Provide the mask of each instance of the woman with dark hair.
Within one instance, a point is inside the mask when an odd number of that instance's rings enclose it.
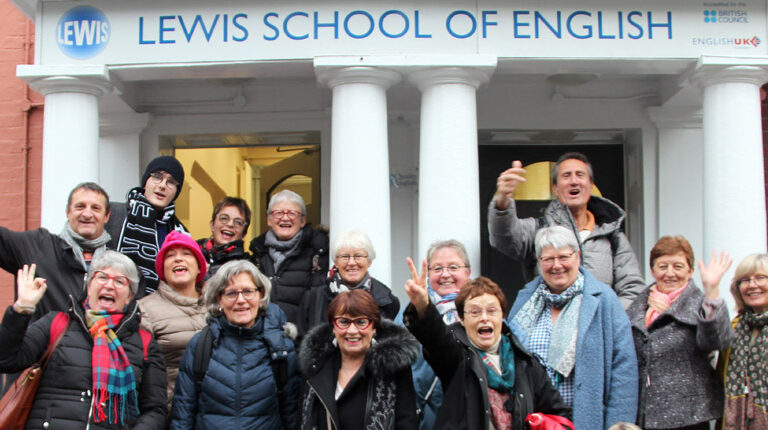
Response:
[[[725,407],[723,417],[723,430],[762,430],[768,428],[768,367],[766,359],[768,352],[768,254],[751,254],[744,258],[736,268],[730,287],[730,291],[735,301],[738,314],[733,321],[734,337],[731,348],[721,353],[719,367],[725,378]]]
[[[247,233],[250,224],[251,212],[246,201],[240,198],[227,196],[217,203],[214,208],[210,223],[211,237],[197,240],[197,241],[209,266],[209,270],[204,279],[212,277],[220,266],[229,261],[250,258],[250,254],[245,251],[243,239]]]
[[[644,429],[666,429],[709,430],[709,421],[721,417],[723,407],[723,390],[709,361],[709,353],[729,346],[731,335],[727,309],[719,293],[719,281],[732,263],[725,252],[718,256],[714,255],[707,266],[699,261],[699,268],[704,289],[703,293],[692,280],[694,269],[694,253],[688,241],[682,236],[663,236],[650,251],[650,266],[655,282],[637,297],[627,311],[631,324],[638,359],[639,399],[637,423]]]
[[[405,329],[387,320],[380,319],[379,307],[371,295],[363,290],[352,290],[337,294],[328,307],[327,314],[327,324],[317,326],[306,335],[300,349],[300,364],[307,385],[302,407],[302,429],[351,430],[374,428],[383,430],[406,429],[416,429],[418,425],[415,407],[416,403],[411,374],[410,365],[418,354],[418,343]]]
[[[193,335],[206,326],[205,315],[206,310],[201,299],[202,281],[206,273],[206,263],[198,246],[190,236],[175,231],[168,234],[156,258],[156,268],[160,281],[156,292],[139,300],[139,306],[142,312],[141,327],[153,335],[162,349],[165,360],[167,375],[167,402],[170,409],[180,359]]]
[[[503,321],[507,308],[506,298],[496,283],[485,277],[469,280],[454,299],[460,322],[447,326],[434,304],[430,302],[426,284],[427,262],[423,260],[421,276],[409,257],[408,262],[413,277],[406,282],[405,288],[411,302],[404,312],[404,323],[422,344],[427,360],[443,384],[444,398],[435,423],[435,428],[522,430],[528,428],[525,422],[527,415],[535,412],[571,418],[571,411],[551,384],[543,367],[520,344]]]
[[[235,260],[224,264],[206,283],[204,297],[209,316],[209,326],[191,339],[180,363],[172,407],[170,428],[175,430],[238,429],[296,429],[299,419],[297,406],[300,381],[294,345],[285,334],[286,317],[278,306],[270,302],[270,281],[248,260]],[[208,361],[204,367],[205,371],[200,374],[198,348],[208,349]]]
[[[30,319],[46,290],[46,279],[35,277],[35,265],[18,270],[18,299],[6,312],[0,328],[0,372],[13,372],[23,369],[38,361],[51,341],[54,325],[65,331],[41,377],[26,427],[32,429],[164,429],[166,422],[165,369],[161,352],[156,342],[139,328],[140,315],[134,298],[138,289],[139,275],[135,264],[127,257],[117,252],[109,250],[92,262],[86,277],[87,294],[84,301],[70,296],[70,308],[67,313],[51,312],[29,325]],[[65,318],[65,324],[55,324]]]

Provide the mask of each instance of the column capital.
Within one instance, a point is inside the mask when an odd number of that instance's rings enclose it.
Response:
[[[690,79],[695,84],[702,88],[723,83],[746,83],[761,86],[768,81],[768,70],[763,67],[749,65],[737,66],[709,65],[700,65],[692,74]]]
[[[473,86],[476,90],[481,85],[488,82],[496,67],[484,66],[439,66],[441,67],[428,68],[416,71],[412,73],[408,76],[408,80],[414,84],[422,91],[430,86],[446,84],[461,84]]]
[[[84,93],[99,97],[113,90],[115,86],[110,80],[109,72],[105,65],[61,66],[17,65],[17,76],[23,80],[34,90],[45,96],[49,94],[67,92]]]
[[[99,129],[99,136],[105,136],[131,134],[137,134],[144,130],[149,122],[151,116],[147,113],[143,113],[139,114],[131,112],[125,113],[117,113],[101,114],[99,120],[100,120]]]
[[[662,129],[701,129],[703,125],[703,114],[700,106],[677,106],[675,107],[648,107],[647,112],[650,120],[656,124],[657,128]]]
[[[353,67],[323,68],[318,68],[318,81],[332,89],[339,85],[348,84],[371,84],[380,86],[386,89],[401,80],[401,74],[391,69],[378,67],[362,66],[351,66]]]

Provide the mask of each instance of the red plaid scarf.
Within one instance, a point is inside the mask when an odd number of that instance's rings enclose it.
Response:
[[[86,303],[86,320],[89,330],[94,342],[92,353],[93,384],[94,422],[98,423],[106,420],[110,423],[124,425],[126,413],[130,402],[138,415],[138,406],[135,376],[125,351],[120,340],[113,330],[120,322],[124,315],[122,311],[111,312],[90,310]]]

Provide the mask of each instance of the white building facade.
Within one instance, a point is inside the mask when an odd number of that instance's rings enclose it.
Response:
[[[615,186],[614,200],[628,212],[625,228],[644,268],[648,252],[659,235],[682,234],[690,240],[699,259],[726,248],[737,262],[749,253],[766,251],[766,214],[759,88],[768,80],[766,1],[749,0],[735,2],[674,0],[572,2],[568,1],[476,0],[372,2],[333,1],[293,2],[171,0],[167,1],[67,1],[13,0],[37,24],[35,65],[20,66],[16,74],[45,96],[42,226],[58,230],[67,193],[77,183],[88,180],[102,183],[115,201],[137,183],[145,164],[162,151],[174,153],[179,136],[269,136],[299,134],[319,136],[318,217],[334,235],[355,226],[367,231],[378,253],[370,271],[402,297],[407,272],[405,256],[423,256],[430,242],[452,237],[466,243],[475,276],[483,272],[485,210],[501,163],[510,164],[519,148],[563,153],[574,148],[616,148],[620,159],[596,166],[598,188]],[[530,162],[557,158],[531,156]],[[213,179],[232,173],[217,170]]]

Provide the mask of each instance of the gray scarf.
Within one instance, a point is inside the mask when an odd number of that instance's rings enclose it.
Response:
[[[83,249],[93,251],[92,261],[103,255],[106,250],[106,244],[110,241],[111,237],[105,229],[97,239],[86,239],[81,236],[72,229],[67,220],[59,236],[71,247],[75,257],[82,265],[85,271],[89,270],[83,255]]]
[[[303,233],[302,229],[291,239],[284,241],[278,240],[271,229],[266,233],[265,244],[268,248],[268,252],[273,262],[274,268],[274,272],[277,273],[279,267],[287,257],[294,255],[298,250]]]
[[[558,295],[550,293],[543,279],[531,297],[516,314],[514,320],[529,335],[546,306],[561,308],[562,310],[552,328],[548,358],[548,364],[555,370],[565,377],[569,376],[575,365],[575,361],[578,331],[578,321],[583,294],[584,284],[584,277],[580,272],[573,285]]]

